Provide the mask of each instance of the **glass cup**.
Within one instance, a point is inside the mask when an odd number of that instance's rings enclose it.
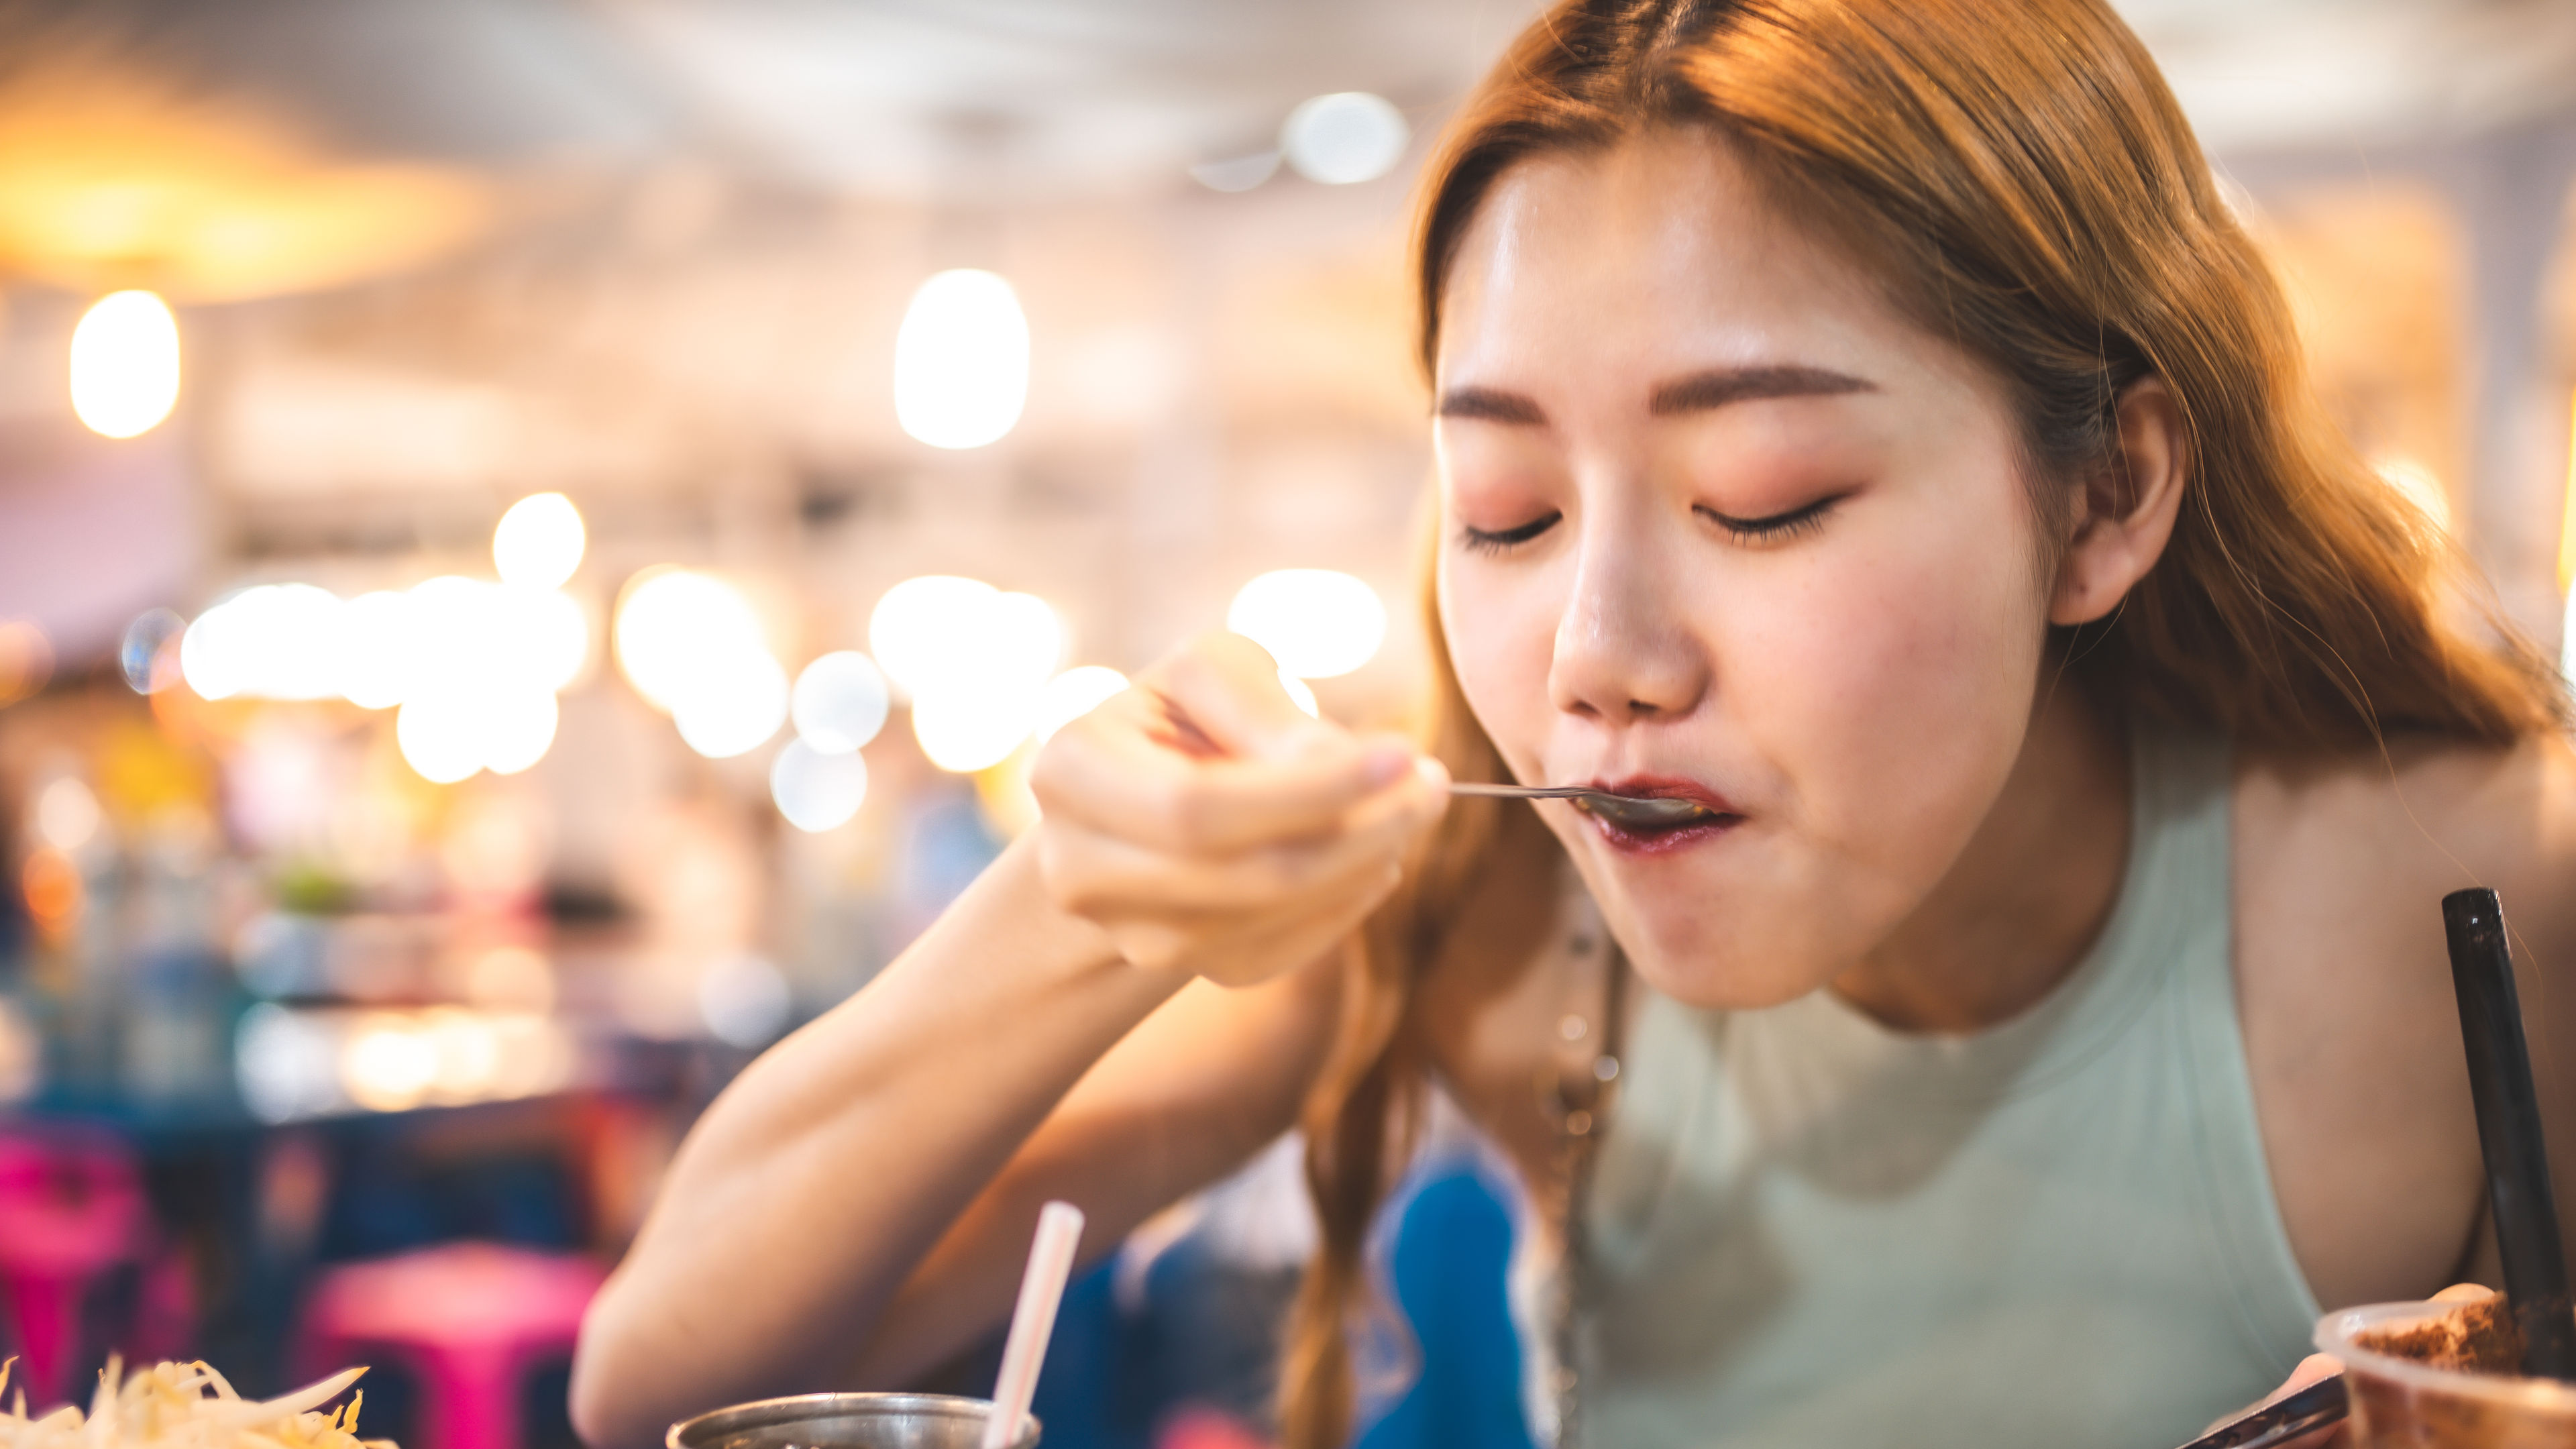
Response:
[[[2358,1341],[2365,1334],[2406,1328],[2458,1312],[2456,1302],[2399,1302],[2339,1310],[2320,1318],[2314,1336],[2315,1347],[2343,1361],[2348,1392],[2354,1449],[2576,1449],[2576,1386],[2549,1380],[2448,1369],[2363,1347]]]
[[[826,1393],[757,1401],[716,1410],[672,1425],[666,1436],[666,1449],[978,1449],[993,1404],[988,1400],[930,1394]],[[1032,1414],[1011,1449],[1035,1449],[1040,1437],[1040,1424]]]

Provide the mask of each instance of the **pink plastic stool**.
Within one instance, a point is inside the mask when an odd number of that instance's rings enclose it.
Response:
[[[526,1370],[540,1357],[572,1350],[584,1311],[606,1276],[603,1267],[585,1258],[466,1242],[327,1271],[304,1312],[303,1370],[315,1378],[384,1351],[400,1358],[421,1382],[423,1415],[414,1449],[517,1449],[521,1439],[516,1392]]]
[[[61,1380],[81,1339],[81,1314],[91,1285],[112,1268],[144,1262],[151,1235],[149,1212],[132,1152],[116,1139],[90,1132],[43,1135],[0,1135],[0,1299],[21,1350],[21,1382],[33,1404],[53,1404],[66,1395]]]

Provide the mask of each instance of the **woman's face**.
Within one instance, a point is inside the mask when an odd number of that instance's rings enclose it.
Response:
[[[1813,990],[1868,954],[1932,893],[1995,802],[2023,744],[2039,674],[2048,600],[2004,387],[1962,352],[1901,318],[1855,261],[1769,207],[1724,144],[1680,130],[1597,153],[1539,156],[1501,177],[1463,238],[1444,295],[1435,432],[1443,501],[1438,606],[1465,696],[1520,781],[1696,796],[1723,812],[1715,821],[1660,835],[1625,833],[1559,803],[1541,806],[1646,979],[1679,999],[1713,1008],[1770,1005]]]

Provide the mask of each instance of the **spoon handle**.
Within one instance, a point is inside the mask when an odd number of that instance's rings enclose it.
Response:
[[[1575,786],[1538,787],[1509,784],[1452,781],[1448,789],[1454,795],[1525,799],[1571,799],[1597,795],[1603,793],[1587,787]]]

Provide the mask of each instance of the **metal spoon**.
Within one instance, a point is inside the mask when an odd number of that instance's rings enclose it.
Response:
[[[1473,782],[1451,782],[1451,795],[1525,799],[1565,799],[1615,825],[1636,829],[1666,828],[1719,815],[1696,800],[1674,797],[1632,797],[1580,786],[1541,787]]]

